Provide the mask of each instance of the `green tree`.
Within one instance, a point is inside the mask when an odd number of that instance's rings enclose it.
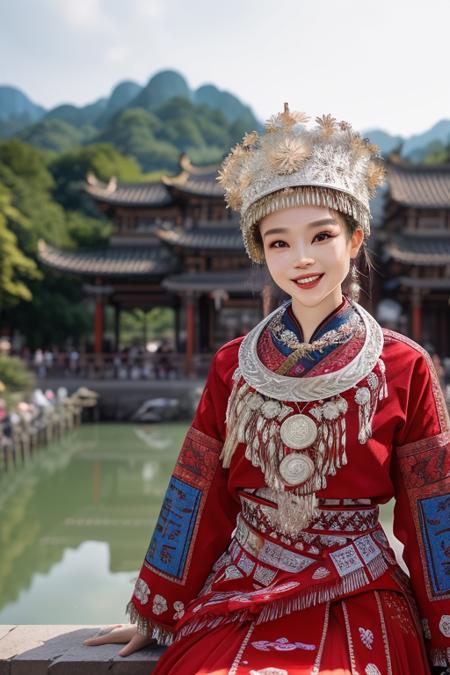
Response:
[[[83,300],[82,285],[80,281],[58,276],[44,269],[37,279],[38,262],[37,243],[40,238],[55,246],[70,247],[97,243],[105,238],[107,223],[100,219],[92,219],[79,212],[67,212],[53,199],[54,179],[48,168],[49,160],[48,154],[16,140],[0,143],[0,179],[9,198],[4,202],[3,215],[7,230],[5,237],[1,238],[3,249],[8,248],[5,257],[10,262],[18,259],[11,254],[12,236],[17,238],[17,248],[27,260],[32,259],[32,269],[28,263],[26,271],[34,273],[28,284],[23,282],[24,271],[16,279],[24,285],[19,287],[20,295],[15,291],[18,303],[11,307],[11,293],[8,297],[7,309],[3,311],[3,321],[22,333],[31,349],[43,345],[62,344],[69,338],[77,342],[90,328],[90,318],[86,316],[86,309]]]
[[[123,155],[109,143],[99,143],[66,153],[54,159],[50,165],[54,186],[53,195],[57,202],[66,209],[82,209],[86,214],[99,217],[98,211],[91,199],[84,191],[84,186],[87,173],[92,172],[101,180],[107,181],[114,176],[120,181],[129,182],[139,181],[141,174],[140,168],[135,159]]]
[[[93,138],[96,132],[95,128],[87,125],[80,128],[77,128],[70,123],[62,119],[54,118],[47,118],[21,131],[17,135],[18,138],[25,142],[41,148],[59,152],[63,152],[80,145]]]
[[[12,207],[10,192],[0,183],[0,309],[16,304],[21,300],[30,301],[32,296],[26,281],[39,276],[37,267],[34,261],[25,256],[18,246],[15,234],[8,229],[7,222],[8,218],[20,221],[20,214]]]
[[[450,144],[445,145],[439,141],[435,141],[428,146],[426,154],[422,162],[427,165],[440,164],[444,164],[450,162]]]
[[[89,217],[78,211],[66,211],[68,233],[75,246],[84,248],[101,246],[106,244],[112,232],[112,224],[107,220]]]
[[[161,169],[172,169],[176,168],[179,152],[174,145],[159,136],[162,132],[162,124],[156,115],[141,108],[133,108],[118,114],[103,133],[99,136],[99,140],[111,142],[122,154],[130,155],[136,159],[144,171],[149,171]],[[143,175],[133,180],[144,180]]]
[[[0,144],[0,181],[9,189],[12,196],[12,205],[24,216],[21,226],[17,228],[17,223],[11,218],[8,223],[9,229],[17,236],[20,248],[28,255],[36,255],[38,239],[45,238],[48,242],[58,246],[67,246],[71,243],[67,231],[64,210],[52,199],[52,190],[54,186],[54,180],[48,169],[49,158],[47,154],[16,139],[12,139]]]
[[[34,299],[25,306],[23,302],[9,310],[6,317],[10,325],[25,336],[27,346],[33,350],[39,347],[44,348],[49,348],[55,345],[64,346],[69,340],[71,344],[79,345],[84,336],[92,333],[92,318],[84,301],[82,285],[79,281],[46,270],[43,278],[40,282],[36,281],[31,283],[30,288]]]

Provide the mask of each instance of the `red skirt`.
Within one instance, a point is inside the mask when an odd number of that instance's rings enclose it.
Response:
[[[174,642],[161,658],[153,675],[376,675],[429,675],[430,671],[420,629],[405,597],[393,591],[369,591],[299,611],[265,623],[257,624],[253,621],[225,624],[206,632],[198,632]]]

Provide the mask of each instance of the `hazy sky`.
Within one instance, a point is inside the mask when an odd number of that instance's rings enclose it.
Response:
[[[352,123],[357,128],[381,127],[392,133],[406,135],[423,131],[441,119],[450,117],[449,54],[450,0],[223,0],[219,3],[212,0],[0,0],[0,83],[18,86],[35,102],[48,107],[65,102],[83,104],[108,95],[115,84],[124,79],[131,79],[143,85],[159,70],[169,68],[180,71],[193,89],[207,82],[237,94],[262,119],[279,110],[285,100],[293,108],[316,114],[329,112]]]

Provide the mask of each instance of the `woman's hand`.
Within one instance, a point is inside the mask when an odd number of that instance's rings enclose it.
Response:
[[[95,636],[84,641],[83,645],[92,646],[96,646],[105,644],[126,643],[128,644],[117,653],[121,656],[127,656],[151,644],[157,644],[155,639],[141,635],[137,631],[137,626],[129,624],[117,624],[100,630]]]

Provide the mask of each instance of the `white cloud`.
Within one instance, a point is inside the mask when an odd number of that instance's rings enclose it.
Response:
[[[114,45],[107,49],[105,53],[105,62],[112,64],[118,64],[125,63],[130,56],[130,50],[128,46],[123,44],[117,44],[119,45]]]
[[[162,17],[164,14],[167,6],[163,0],[132,0],[129,2],[130,10],[134,13],[139,17],[146,18],[150,18],[154,19]]]
[[[95,30],[104,27],[110,23],[107,12],[104,11],[101,0],[63,0],[55,3],[54,8],[58,10],[68,24],[75,28],[82,29]]]
[[[209,0],[15,0],[2,6],[0,53],[0,63],[8,63],[3,80],[20,87],[36,101],[48,106],[67,101],[82,105],[104,95],[122,79],[133,79],[143,84],[159,70],[167,68],[179,70],[193,87],[210,82],[237,95],[262,118],[269,116],[288,99],[292,107],[314,113],[330,112],[342,119],[348,119],[358,129],[383,125],[389,131],[406,134],[427,128],[450,112],[450,91],[447,85],[449,2],[445,0],[379,0],[375,3],[365,0],[317,0],[313,3],[282,0],[283,12],[278,0],[231,0],[217,4]]]

